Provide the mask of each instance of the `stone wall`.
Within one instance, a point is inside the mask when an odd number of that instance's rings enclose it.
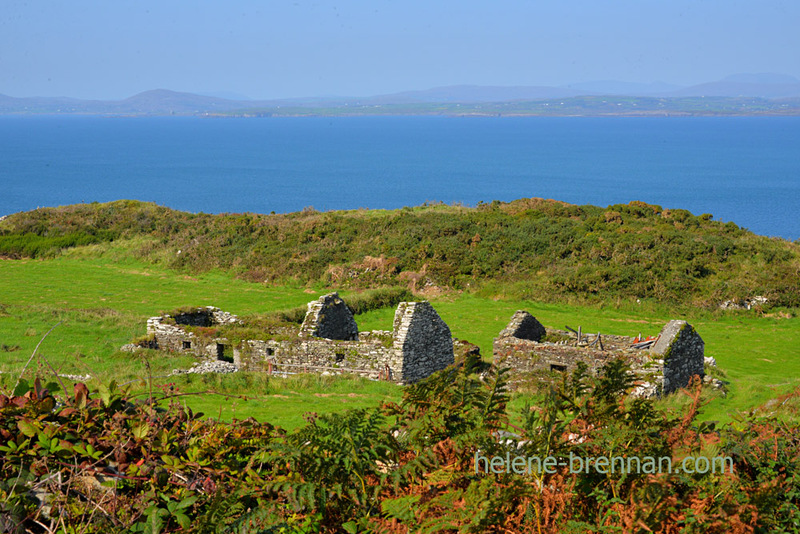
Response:
[[[204,309],[200,309],[196,311],[180,313],[173,316],[176,324],[188,326],[209,327],[213,325],[213,320],[210,311]]]
[[[173,318],[176,324],[180,325],[206,327],[221,325],[233,324],[240,322],[237,316],[212,306],[198,308],[194,310],[176,313]],[[165,319],[171,315],[164,315]]]
[[[300,330],[300,336],[310,336],[336,340],[358,340],[358,327],[350,310],[336,292],[321,297],[317,300],[308,303],[308,309]]]
[[[230,345],[226,338],[209,338],[197,336],[192,332],[186,330],[184,326],[206,327],[236,324],[241,322],[237,316],[211,306],[206,306],[195,310],[178,313],[174,316],[168,315],[152,317],[147,320],[147,334],[155,339],[157,348],[171,352],[189,352],[201,357],[216,359],[225,359],[233,357]]]
[[[517,312],[509,324],[493,342],[494,361],[511,368],[518,381],[534,375],[543,376],[555,371],[569,373],[576,369],[578,362],[583,362],[591,373],[595,374],[606,364],[612,360],[621,357],[628,361],[637,377],[637,391],[644,396],[667,394],[687,386],[693,374],[703,376],[704,346],[701,337],[684,321],[670,321],[663,329],[657,340],[649,350],[634,348],[635,338],[624,336],[601,335],[598,342],[596,334],[582,335],[580,341],[574,333],[552,329],[544,329],[548,338],[562,339],[558,342],[538,341],[520,338],[510,334],[521,331],[524,335],[528,335],[519,326],[525,322],[532,324],[541,324],[532,317],[525,316],[523,312]]]
[[[163,317],[150,317],[147,322],[147,333],[155,338],[157,348],[171,352],[189,352],[205,358],[219,359],[229,342],[223,338],[207,338],[196,336],[193,332],[189,332],[180,326],[164,322],[169,316]]]
[[[630,348],[634,338],[623,336],[601,335],[602,350],[599,343],[589,346],[597,334],[583,335],[584,341],[578,345],[576,336],[572,335],[572,340],[560,342],[536,341],[506,335],[493,339],[493,353],[496,361],[505,361],[505,365],[512,367],[515,371],[526,373],[537,371],[558,371],[570,373],[574,371],[579,361],[585,363],[590,371],[594,372],[621,354],[630,360],[638,360],[641,352]],[[545,335],[555,338],[569,338],[571,334],[565,331],[545,328]]]
[[[345,373],[354,373],[370,377],[398,381],[402,381],[402,356],[390,347],[386,347],[384,341],[366,332],[359,341],[334,341],[318,338],[304,337],[293,341],[257,340],[249,340],[244,342],[234,363],[246,369],[259,370],[270,368],[276,372],[296,373],[300,372]]]
[[[428,301],[423,302],[401,302],[396,311],[393,326],[393,334],[394,338],[393,347],[402,354],[402,376],[404,382],[414,382],[423,378],[454,363],[453,339],[449,328]]]
[[[670,393],[686,386],[694,375],[704,376],[704,343],[693,327],[685,321],[679,320],[672,320],[665,325],[651,351],[662,359],[664,363],[663,380],[663,393]]]
[[[500,333],[499,337],[512,337],[524,340],[540,341],[546,334],[546,330],[542,324],[527,311],[518,310],[513,316],[506,328]]]

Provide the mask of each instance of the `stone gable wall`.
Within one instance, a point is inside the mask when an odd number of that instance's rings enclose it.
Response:
[[[336,292],[321,297],[317,300],[308,303],[308,309],[300,330],[300,336],[308,336],[336,340],[358,340],[358,328],[351,311]]]
[[[655,354],[664,360],[664,376],[663,389],[666,394],[686,386],[694,375],[704,376],[704,342],[692,326],[685,321],[679,320],[672,320],[663,328],[659,338],[651,350]]]
[[[528,312],[519,309],[513,316],[506,328],[500,333],[499,337],[514,337],[523,340],[541,341],[541,338],[546,335],[546,328]]]
[[[454,363],[453,339],[449,328],[428,301],[423,302],[409,302],[401,303],[396,310],[393,327],[394,340],[393,347],[402,354],[402,372],[403,380],[407,382],[414,382],[423,378]]]

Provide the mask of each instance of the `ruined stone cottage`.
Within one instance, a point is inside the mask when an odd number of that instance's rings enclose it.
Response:
[[[238,317],[213,307],[198,308],[148,319],[146,327],[153,347],[173,352],[185,352],[209,359],[228,361],[243,369],[291,373],[299,372],[352,373],[404,383],[413,383],[454,363],[454,342],[449,328],[429,302],[402,302],[396,310],[392,330],[359,332],[355,319],[343,299],[335,292],[308,303],[303,325],[280,332],[276,335],[236,340],[215,334],[226,331],[223,327],[244,326]],[[603,334],[584,334],[581,329],[568,331],[546,328],[528,312],[517,311],[507,326],[493,342],[494,362],[511,368],[514,380],[523,380],[527,375],[544,377],[552,372],[571,372],[582,361],[593,374],[612,359],[624,357],[638,377],[637,394],[650,397],[669,393],[686,386],[694,375],[704,376],[704,343],[693,327],[684,321],[674,320],[667,323],[657,337],[645,339]]]
[[[516,376],[535,375],[553,371],[572,372],[580,361],[585,363],[591,373],[595,373],[604,365],[615,358],[622,357],[629,361],[638,378],[637,394],[648,397],[666,394],[687,386],[693,375],[704,376],[704,342],[691,325],[681,320],[673,320],[667,323],[656,338],[648,339],[599,334],[584,334],[581,330],[571,331],[544,328],[534,316],[524,311],[517,311],[508,325],[493,342],[494,361],[511,368]]]
[[[405,383],[412,383],[454,363],[453,339],[449,328],[429,302],[402,302],[396,309],[392,331],[376,331],[360,332],[350,310],[337,293],[331,293],[309,303],[305,318],[298,331],[288,333],[269,339],[247,339],[236,342],[224,337],[203,336],[185,327],[209,327],[242,323],[237,317],[212,307],[202,308],[172,316],[167,315],[148,319],[147,330],[158,348],[176,352],[189,352],[207,358],[231,361],[241,368],[282,372],[348,372]]]

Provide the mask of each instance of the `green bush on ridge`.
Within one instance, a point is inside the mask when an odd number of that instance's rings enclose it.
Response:
[[[574,295],[586,300],[614,297],[630,299],[644,298],[712,307],[725,300],[764,295],[772,306],[800,307],[800,246],[783,240],[757,236],[731,223],[714,222],[709,214],[695,216],[685,210],[670,210],[636,201],[602,208],[534,199],[523,199],[508,203],[494,202],[473,208],[439,205],[389,211],[300,212],[282,215],[232,214],[209,215],[179,212],[147,203],[129,201],[50,208],[12,215],[0,224],[0,254],[14,257],[52,255],[65,248],[106,241],[148,237],[151,246],[130,250],[131,255],[164,262],[168,267],[194,273],[218,269],[230,271],[245,279],[257,282],[291,280],[356,289],[406,285],[414,291],[431,284],[452,289],[475,288],[488,281],[525,282],[529,292],[556,299]]]

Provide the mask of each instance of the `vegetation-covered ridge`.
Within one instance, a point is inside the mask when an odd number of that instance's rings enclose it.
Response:
[[[192,214],[138,201],[82,204],[17,213],[0,221],[0,255],[12,258],[53,256],[66,248],[113,241],[121,242],[126,254],[193,274],[219,268],[251,281],[297,280],[304,283],[356,288],[406,285],[417,291],[432,287],[481,290],[525,299],[546,300],[652,299],[664,302],[713,307],[725,300],[764,296],[771,306],[800,306],[800,243],[756,235],[731,223],[716,222],[710,214],[696,216],[685,210],[667,209],[637,201],[605,208],[532,198],[507,202],[480,203],[476,208],[428,204],[415,208],[318,212],[310,208],[292,214]]]

